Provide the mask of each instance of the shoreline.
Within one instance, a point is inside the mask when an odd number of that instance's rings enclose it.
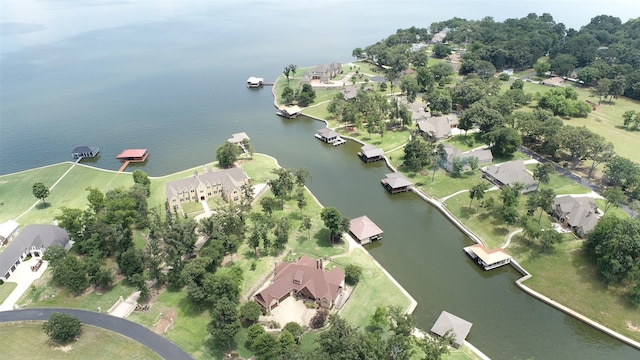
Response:
[[[514,283],[523,291],[534,298],[610,336],[628,345],[640,350],[640,342],[623,335],[584,315],[534,290],[523,284],[527,280],[533,276],[512,257],[511,265],[514,269],[523,275]],[[483,241],[475,234],[471,231],[459,220],[441,203],[434,198],[411,186],[411,191],[432,206],[441,212],[449,221],[474,242],[480,244],[485,245]],[[394,172],[399,172],[391,163],[385,153],[384,160],[387,168]],[[315,120],[323,122],[328,129],[329,125],[327,120],[314,116],[301,113],[303,115]],[[347,135],[340,135],[343,137],[363,145],[367,144],[360,140]],[[277,109],[277,97],[274,90],[272,90],[274,97],[274,105]]]

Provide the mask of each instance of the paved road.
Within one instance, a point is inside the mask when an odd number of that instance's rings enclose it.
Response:
[[[46,321],[52,312],[60,312],[69,314],[78,318],[85,324],[99,327],[116,332],[122,335],[132,339],[146,346],[157,353],[165,359],[176,360],[192,360],[192,357],[177,346],[165,338],[138,324],[119,318],[104,314],[82,310],[74,309],[50,308],[42,308],[38,309],[28,309],[5,311],[0,312],[0,322],[25,321]]]

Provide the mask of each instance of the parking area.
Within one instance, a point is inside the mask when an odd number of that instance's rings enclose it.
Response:
[[[17,283],[17,287],[14,290],[0,306],[0,311],[10,310],[14,309],[14,306],[20,298],[29,288],[34,281],[42,276],[48,267],[48,262],[43,260],[37,271],[32,271],[32,266],[36,267],[41,258],[33,257],[27,261],[23,261],[16,269],[15,271],[8,280],[8,282],[13,282]]]

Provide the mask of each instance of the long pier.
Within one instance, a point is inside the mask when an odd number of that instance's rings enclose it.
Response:
[[[126,160],[126,162],[125,160],[119,169],[118,172],[123,172],[127,167],[130,163],[131,162],[130,160]]]

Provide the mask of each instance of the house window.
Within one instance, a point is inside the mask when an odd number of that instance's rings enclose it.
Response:
[[[172,198],[172,202],[175,203],[176,201],[175,197],[173,200]]]
[[[195,190],[193,189],[192,188],[191,193],[195,193]]]

